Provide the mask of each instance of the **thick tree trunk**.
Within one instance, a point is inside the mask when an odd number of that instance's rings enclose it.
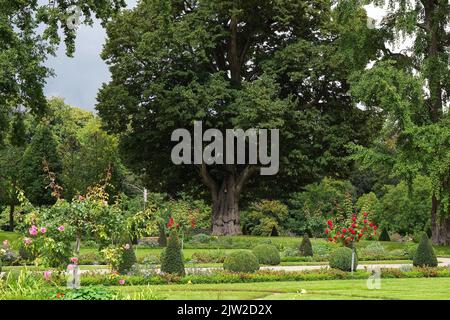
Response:
[[[450,245],[450,216],[443,218],[439,217],[438,211],[440,203],[434,194],[432,200],[432,240],[433,244],[438,245]]]
[[[236,191],[236,181],[235,176],[231,175],[223,180],[222,186],[217,195],[213,197],[212,231],[213,235],[238,235],[242,234],[240,223],[239,202],[239,196]]]
[[[205,164],[203,164],[200,169],[200,174],[205,184],[210,190],[212,198],[213,209],[212,216],[212,231],[213,235],[238,235],[242,234],[242,230],[240,224],[239,199],[244,185],[252,175],[258,171],[257,167],[251,166],[247,166],[239,175],[235,165],[226,165],[226,173],[221,182],[220,186],[210,174]]]

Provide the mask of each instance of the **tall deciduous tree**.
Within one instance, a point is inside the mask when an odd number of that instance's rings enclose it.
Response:
[[[43,90],[46,78],[52,74],[51,70],[43,64],[48,55],[55,53],[56,46],[63,38],[66,44],[68,55],[72,55],[75,49],[76,29],[70,29],[67,21],[74,18],[74,12],[69,10],[70,6],[76,4],[82,11],[80,22],[88,25],[93,23],[92,15],[96,15],[104,24],[112,14],[125,5],[125,0],[81,0],[77,1],[63,0],[54,1],[53,5],[45,1],[32,0],[28,1],[8,0],[0,0],[0,135],[0,141],[3,139],[8,126],[11,110],[23,107],[37,114],[42,114],[47,106]],[[43,25],[44,31],[38,29]]]
[[[247,0],[193,1],[142,0],[135,9],[122,12],[107,28],[108,39],[103,53],[112,73],[112,81],[100,90],[97,109],[110,130],[121,134],[121,143],[124,156],[135,170],[145,170],[148,185],[153,188],[171,190],[185,188],[200,178],[210,191],[213,205],[213,234],[240,234],[239,200],[248,181],[258,173],[259,167],[252,165],[198,165],[196,170],[187,166],[177,168],[171,165],[171,133],[178,128],[192,128],[194,120],[203,120],[205,130],[209,128],[225,129],[274,128],[281,129],[281,170],[278,178],[253,180],[267,193],[274,193],[282,185],[284,190],[311,182],[330,172],[339,172],[333,176],[346,176],[349,170],[345,145],[350,141],[364,144],[367,139],[367,115],[352,105],[345,79],[348,71],[335,55],[337,51],[336,34],[331,27],[331,0],[307,1],[295,0],[275,1]]]
[[[354,77],[352,90],[354,95],[372,109],[387,116],[384,129],[371,150],[360,149],[360,156],[369,166],[378,162],[391,163],[393,170],[393,174],[405,178],[410,182],[420,173],[432,178],[433,191],[431,209],[432,239],[435,244],[450,244],[450,234],[450,121],[448,109],[450,103],[450,35],[449,31],[450,17],[450,3],[446,0],[414,0],[384,1],[369,1],[377,5],[388,5],[388,13],[379,29],[372,32],[383,35],[386,45],[379,52],[379,61],[369,70]],[[412,46],[399,53],[390,51],[388,44],[401,40],[403,35],[412,38]]]

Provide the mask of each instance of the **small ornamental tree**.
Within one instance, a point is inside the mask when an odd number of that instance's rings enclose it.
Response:
[[[135,263],[137,262],[136,256],[133,248],[131,242],[124,245],[123,248],[122,254],[119,265],[118,264],[118,269],[117,271],[121,274],[127,274]]]
[[[299,249],[300,255],[305,257],[308,256],[313,256],[313,251],[311,242],[308,235],[306,234],[305,234],[300,245]]]
[[[369,219],[367,211],[362,214],[353,213],[349,218],[337,221],[336,223],[331,220],[326,221],[328,226],[325,231],[328,241],[333,242],[340,243],[344,246],[352,249],[352,264],[351,271],[355,271],[355,266],[357,262],[355,244],[362,239],[374,239],[378,237],[377,231],[378,227],[371,221]]]
[[[428,237],[426,233],[423,233],[422,237],[416,252],[413,259],[413,265],[417,267],[437,267],[438,265],[438,261],[434,252],[434,250]]]
[[[165,273],[172,274],[176,274],[181,276],[185,275],[185,272],[183,259],[182,252],[177,233],[174,231],[172,231],[168,241],[167,247],[164,252],[161,263],[161,271]]]
[[[362,239],[375,239],[379,237],[377,232],[378,228],[373,222],[369,220],[369,214],[365,212],[359,215],[355,213],[351,215],[351,218],[342,220],[337,222],[333,222],[332,220],[328,220],[327,223],[328,227],[324,230],[328,241],[333,242],[340,243],[347,247],[353,247],[355,243]]]

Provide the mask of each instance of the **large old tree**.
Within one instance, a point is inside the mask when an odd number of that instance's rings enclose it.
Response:
[[[233,0],[143,0],[132,10],[125,10],[107,26],[108,39],[102,56],[110,66],[113,79],[100,90],[97,108],[108,129],[121,135],[122,153],[128,164],[145,176],[147,184],[152,190],[171,192],[187,189],[201,191],[198,187],[200,181],[209,188],[213,206],[213,235],[240,234],[239,200],[245,187],[250,180],[268,195],[287,193],[303,184],[314,181],[325,174],[345,176],[350,169],[345,146],[349,141],[365,144],[370,126],[366,126],[368,115],[354,107],[349,96],[346,82],[347,68],[339,59],[337,38],[331,22],[331,0],[305,1]],[[237,128],[246,130],[252,128],[280,129],[280,174],[276,177],[258,178],[260,167],[253,165],[220,165],[174,166],[170,158],[172,148],[171,135],[176,128],[185,128],[192,131],[194,121],[203,121],[204,130],[214,128],[222,130]],[[368,62],[367,58],[362,58],[362,65]]]
[[[383,36],[386,45],[379,52],[378,62],[370,69],[354,77],[353,86],[353,94],[371,109],[383,114],[386,120],[384,128],[370,150],[360,149],[359,157],[370,167],[377,163],[390,164],[392,168],[392,174],[412,182],[415,176],[423,174],[429,176],[433,183],[431,218],[432,226],[432,239],[435,244],[450,244],[450,119],[449,115],[450,95],[450,5],[448,0],[420,0],[382,1],[370,1],[378,5],[388,5],[388,14],[375,32]],[[400,52],[393,52],[391,44],[399,43],[406,37],[410,37],[412,45],[406,47]]]

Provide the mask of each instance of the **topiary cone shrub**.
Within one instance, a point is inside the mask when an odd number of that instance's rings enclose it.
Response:
[[[235,272],[249,273],[253,273],[259,269],[259,265],[257,257],[250,251],[243,250],[233,252],[226,257],[223,266],[224,270]]]
[[[299,247],[299,250],[300,256],[306,257],[309,256],[313,256],[313,251],[311,242],[308,235],[306,234],[305,234]]]
[[[417,267],[438,267],[438,261],[434,252],[431,242],[428,237],[426,233],[423,233],[421,240],[419,244],[416,252],[413,259],[413,265]]]
[[[183,254],[182,256],[181,246],[176,232],[173,232],[170,236],[168,240],[167,246],[164,252],[161,256],[161,271],[165,273],[172,274],[176,274],[181,276],[185,275],[184,263]]]
[[[123,251],[120,263],[119,262],[117,270],[120,274],[124,275],[126,274],[130,271],[132,267],[137,261],[136,257],[135,252],[131,244],[125,244],[123,248]]]
[[[379,238],[379,241],[391,241],[390,238],[389,234],[386,228],[383,228],[383,229]]]
[[[266,244],[256,246],[252,251],[257,258],[259,263],[261,264],[270,265],[279,265],[281,261],[280,255],[278,250],[274,245]]]
[[[337,269],[348,272],[352,271],[352,249],[351,249],[347,247],[342,247],[333,252],[330,259],[329,264],[331,268]],[[356,252],[355,253],[354,270],[356,270],[358,265],[358,260]]]

